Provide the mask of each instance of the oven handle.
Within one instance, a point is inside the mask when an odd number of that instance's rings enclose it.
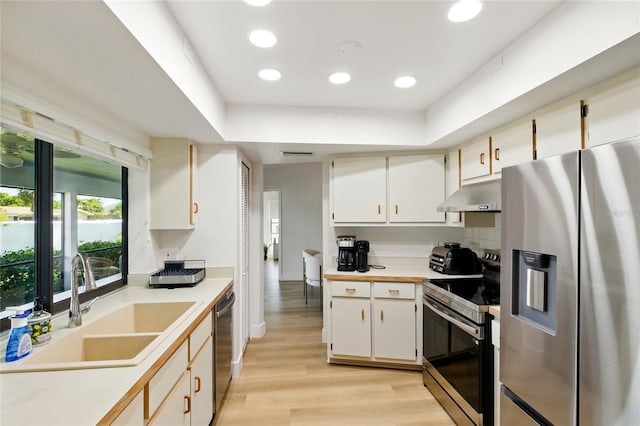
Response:
[[[433,302],[427,298],[423,296],[423,303],[428,307],[435,313],[446,321],[450,322],[478,340],[482,340],[481,330],[477,327],[469,325],[451,316],[441,308]]]

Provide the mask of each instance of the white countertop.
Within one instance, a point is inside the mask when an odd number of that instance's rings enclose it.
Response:
[[[86,324],[124,305],[135,302],[196,301],[199,306],[169,333],[148,356],[136,366],[74,370],[9,373],[0,373],[0,425],[63,425],[67,426],[96,424],[133,388],[142,387],[139,381],[153,365],[191,325],[193,321],[216,302],[233,278],[207,278],[193,287],[170,289],[152,289],[144,285],[129,285],[124,289],[102,297],[92,305],[91,310],[82,317]],[[59,315],[54,318],[52,340],[69,332],[66,315]],[[34,351],[46,350],[46,345],[34,347]],[[0,343],[5,348],[6,340]],[[4,348],[1,362],[4,363]]]

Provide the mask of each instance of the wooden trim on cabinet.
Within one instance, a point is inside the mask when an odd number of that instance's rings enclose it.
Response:
[[[194,215],[198,211],[194,212],[193,189],[193,159],[194,155],[193,152],[194,148],[193,144],[189,144],[189,161],[188,159],[189,176],[189,224],[192,225],[194,224]]]
[[[492,153],[494,148],[492,136],[489,136],[489,173],[491,176],[494,172],[494,160],[491,154]]]
[[[532,118],[532,159],[535,160],[537,159],[537,141],[536,137],[537,133],[536,120]]]
[[[586,123],[585,119],[587,114],[586,113],[586,105],[584,100],[580,100],[580,121],[581,145],[581,149],[585,149],[586,139],[585,135],[586,131]]]

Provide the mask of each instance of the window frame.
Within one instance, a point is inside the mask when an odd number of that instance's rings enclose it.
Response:
[[[55,145],[51,143],[36,137],[34,141],[35,158],[34,163],[34,212],[35,228],[34,232],[35,274],[34,291],[38,296],[38,300],[45,310],[55,315],[69,309],[69,297],[54,303],[53,272],[53,193],[54,154]],[[90,291],[86,291],[79,294],[79,298],[82,303],[111,292],[127,285],[128,265],[128,168],[121,165],[122,205],[122,251],[121,278]],[[0,322],[0,331],[4,332],[10,328],[10,318],[3,318]]]

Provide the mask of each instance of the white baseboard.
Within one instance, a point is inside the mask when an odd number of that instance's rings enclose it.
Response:
[[[328,339],[328,335],[327,331],[323,326],[322,331],[322,343],[324,343],[326,344]]]
[[[259,338],[263,336],[266,332],[266,322],[262,321],[260,324],[254,325],[251,326],[250,334],[250,338]]]

